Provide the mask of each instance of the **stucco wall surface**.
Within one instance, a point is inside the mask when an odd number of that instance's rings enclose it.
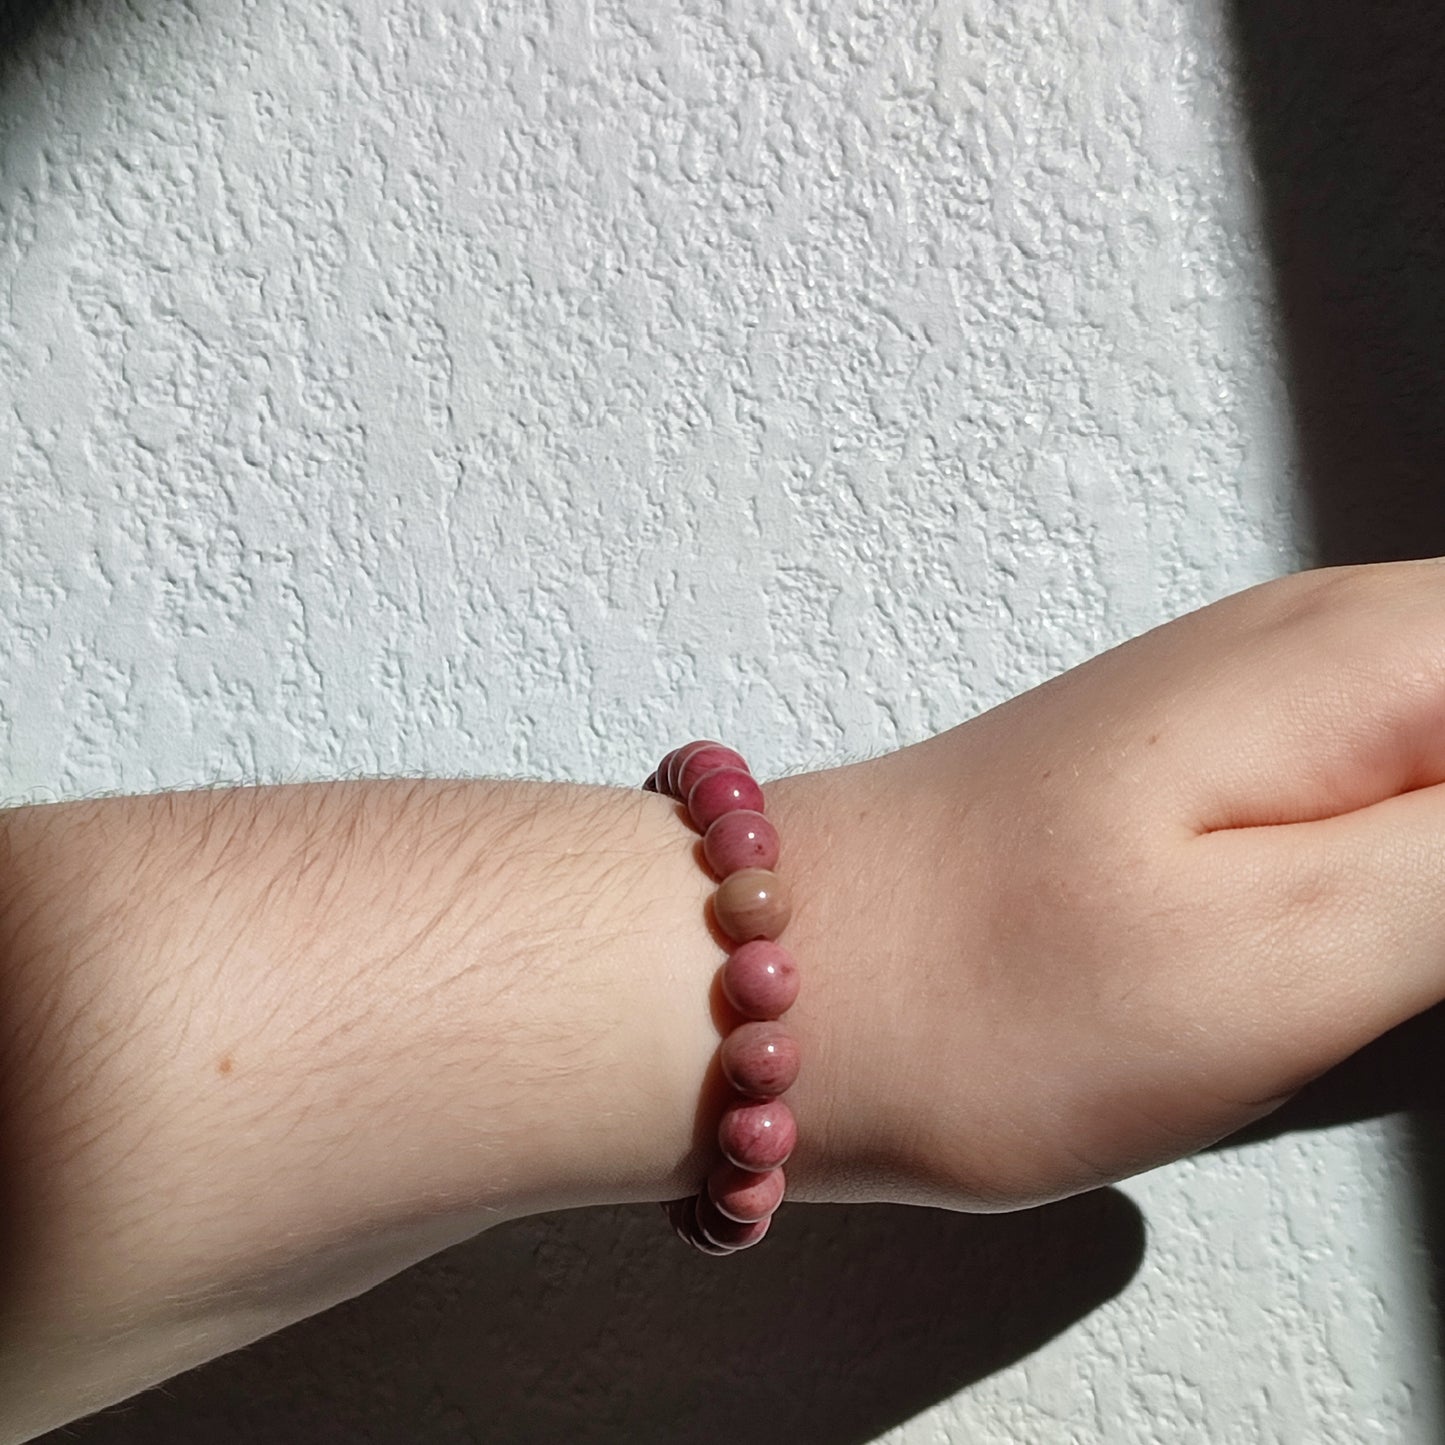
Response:
[[[1168,617],[1307,563],[1267,265],[1226,18],[1214,1],[739,0],[350,0],[62,1],[0,61],[0,792],[10,801],[205,783],[385,772],[488,773],[635,784],[662,750],[691,734],[734,739],[764,776],[881,752],[938,732]],[[933,1211],[793,1209],[768,1261],[724,1283],[633,1209],[521,1221],[67,1435],[83,1440],[677,1441],[732,1438],[897,1442],[1423,1442],[1436,1436],[1436,1365],[1405,1146],[1390,1119],[1219,1150],[1052,1217],[985,1224]],[[766,1305],[792,1333],[785,1367],[752,1358],[728,1337]]]

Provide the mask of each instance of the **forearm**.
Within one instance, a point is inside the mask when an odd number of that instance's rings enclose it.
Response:
[[[347,1297],[487,1225],[540,1209],[679,1196],[698,1186],[698,1092],[719,1041],[709,994],[721,953],[704,920],[712,887],[672,802],[640,791],[540,783],[396,781],[201,792],[24,808],[0,816],[0,1083],[4,1260],[0,1362],[0,1439],[26,1439]]]

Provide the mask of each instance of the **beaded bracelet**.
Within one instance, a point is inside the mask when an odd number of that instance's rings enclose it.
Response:
[[[718,926],[736,944],[723,969],[725,996],[746,1020],[723,1039],[719,1062],[735,1094],[720,1119],[717,1138],[722,1157],[699,1194],[661,1204],[678,1237],[707,1255],[728,1255],[761,1241],[785,1192],[784,1164],[796,1145],[796,1124],[789,1106],[779,1098],[796,1081],[800,1059],[796,1038],[776,1022],[796,1000],[799,978],[794,957],[776,941],[792,915],[787,885],[772,871],[781,852],[777,831],[764,815],[763,793],[740,754],[714,741],[702,739],[670,751],[642,786],[684,803],[693,824],[703,835],[704,856],[721,883],[712,901]]]

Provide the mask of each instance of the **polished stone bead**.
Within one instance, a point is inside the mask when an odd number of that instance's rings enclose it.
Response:
[[[678,1237],[687,1242],[687,1209],[688,1199],[681,1198],[662,1202],[661,1206],[671,1226]]]
[[[741,1169],[725,1160],[714,1167],[708,1178],[707,1187],[709,1197],[723,1215],[740,1223],[750,1223],[765,1218],[776,1210],[784,1197],[786,1182],[783,1170],[778,1168],[759,1173]]]
[[[723,968],[722,988],[730,1003],[745,1017],[756,1020],[777,1019],[793,1005],[799,992],[799,971],[793,955],[781,944],[769,939],[757,939],[742,944],[731,953]]]
[[[682,801],[686,802],[686,794],[681,791],[680,782],[680,769],[690,753],[704,747],[722,747],[723,745],[713,740],[694,740],[675,749],[668,756],[666,770],[659,769],[659,783],[665,783],[667,792]]]
[[[704,1254],[722,1256],[734,1253],[733,1249],[721,1246],[708,1239],[702,1232],[697,1215],[699,1196],[694,1195],[668,1206],[669,1217],[673,1220],[675,1230],[682,1240]]]
[[[720,767],[703,774],[695,781],[686,796],[687,809],[694,826],[704,833],[718,817],[736,810],[762,811],[764,799],[761,789],[748,771],[733,767]]]
[[[785,1163],[796,1144],[797,1132],[796,1123],[789,1107],[778,1099],[739,1100],[726,1108],[719,1123],[718,1143],[725,1157],[739,1168],[764,1173]]]
[[[797,1079],[800,1065],[800,1052],[797,1042],[784,1026],[770,1022],[749,1022],[734,1028],[723,1041],[720,1051],[720,1064],[729,1082],[742,1094],[760,1097],[774,1097],[787,1091]]]
[[[722,767],[734,768],[751,775],[747,764],[741,754],[720,744],[707,743],[691,748],[677,766],[678,795],[684,798],[688,796],[693,785],[706,773]]]
[[[748,868],[734,873],[721,883],[713,898],[715,915],[719,927],[731,939],[740,943],[760,938],[775,939],[783,931],[791,917],[791,898],[787,885],[778,875],[768,870]]]
[[[724,878],[745,867],[772,869],[777,865],[780,853],[779,837],[773,825],[761,812],[738,808],[715,819],[706,831],[703,840],[704,855],[716,877]]]
[[[670,753],[666,754],[653,772],[653,777],[657,786],[657,792],[672,795],[672,783],[668,782],[672,774],[672,765],[678,755],[682,751],[681,747],[675,747]]]
[[[718,1247],[734,1251],[747,1248],[761,1240],[768,1230],[772,1215],[753,1222],[737,1222],[722,1214],[710,1197],[704,1194],[698,1197],[694,1212],[698,1229],[702,1237]]]

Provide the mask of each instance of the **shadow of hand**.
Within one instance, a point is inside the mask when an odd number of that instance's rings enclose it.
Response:
[[[895,1206],[793,1206],[780,1213],[764,1247],[719,1261],[682,1250],[652,1205],[539,1215],[509,1224],[418,1265],[366,1294],[64,1431],[66,1442],[227,1441],[405,1440],[415,1445],[481,1440],[519,1445],[654,1445],[747,1439],[760,1445],[865,1442],[1042,1345],[1124,1287],[1142,1259],[1145,1232],[1139,1210],[1121,1192],[1106,1189],[1028,1212],[983,1216]]]

